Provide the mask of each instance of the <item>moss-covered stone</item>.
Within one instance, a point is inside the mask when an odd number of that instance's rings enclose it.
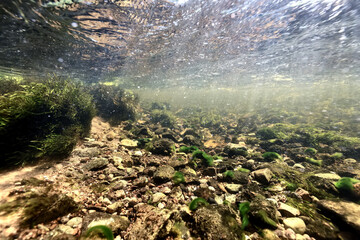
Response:
[[[282,158],[278,153],[274,152],[265,152],[262,156],[265,161],[270,162],[276,160],[282,160]]]
[[[176,120],[175,116],[170,112],[165,110],[160,110],[156,109],[151,112],[150,116],[153,123],[159,123],[164,127],[168,127],[173,128],[175,124]]]
[[[167,155],[171,155],[171,153],[175,152],[175,145],[173,141],[169,139],[163,138],[155,138],[150,142],[145,145],[145,149],[151,152],[156,154]]]
[[[194,213],[195,227],[193,232],[195,236],[201,236],[201,239],[206,239],[219,240],[226,239],[241,240],[242,238],[241,221],[239,216],[226,205],[209,205],[199,209]]]
[[[198,150],[196,151],[194,151],[192,155],[193,155],[193,158],[201,159],[204,165],[208,166],[212,166],[214,165],[213,161],[213,157],[209,155],[202,151]]]

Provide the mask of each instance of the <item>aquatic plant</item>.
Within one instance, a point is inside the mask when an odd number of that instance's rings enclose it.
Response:
[[[360,180],[348,177],[343,177],[340,179],[334,184],[336,188],[340,191],[344,193],[352,193],[354,189],[353,184],[360,183]]]
[[[151,105],[151,110],[156,110],[154,109],[161,110],[170,110],[170,104],[166,102],[153,102]]]
[[[341,152],[337,152],[333,154],[330,156],[330,157],[334,159],[339,159],[343,158],[343,154]]]
[[[90,92],[92,95],[94,100],[98,115],[103,118],[111,124],[114,125],[118,124],[122,121],[129,120],[135,120],[136,116],[137,109],[139,108],[138,104],[139,100],[137,95],[130,91],[126,91],[114,85],[110,85],[98,84],[91,87]]]
[[[240,168],[236,169],[237,171],[245,173],[249,173],[252,172],[248,169],[244,168]]]
[[[195,211],[198,207],[203,205],[204,206],[208,205],[209,203],[203,198],[199,197],[197,198],[196,198],[190,202],[189,207],[189,208],[191,211]]]
[[[138,146],[142,148],[145,147],[146,144],[150,142],[151,142],[151,138],[140,138],[142,139],[137,139],[138,145]]]
[[[314,148],[307,148],[304,152],[309,155],[313,156],[317,154],[318,151]]]
[[[286,190],[293,191],[295,191],[298,187],[299,186],[295,183],[287,183],[286,186]]]
[[[229,201],[225,199],[223,202],[223,205],[227,205],[230,206],[231,205],[230,201]]]
[[[311,158],[307,157],[305,158],[306,162],[313,164],[313,165],[322,166],[323,160],[318,160]]]
[[[267,127],[259,129],[256,133],[256,136],[263,140],[268,140],[278,138],[278,135],[276,131],[275,130],[275,129],[268,127]]]
[[[1,95],[12,92],[22,90],[24,89],[20,86],[19,81],[18,81],[14,78],[0,78],[0,95]]]
[[[223,175],[223,176],[227,178],[232,178],[230,179],[234,178],[234,171],[230,170],[228,170],[224,172]]]
[[[202,159],[204,163],[208,166],[212,166],[214,165],[213,161],[213,157],[209,155],[202,151],[198,150],[193,152],[193,158],[195,158]]]
[[[264,160],[269,162],[279,159],[277,160],[282,160],[282,158],[278,153],[274,152],[266,152],[261,156],[265,159]]]
[[[57,77],[53,77],[46,80],[21,85],[22,90],[13,91],[0,96],[0,138],[8,141],[1,141],[0,148],[3,158],[2,166],[27,162],[43,156],[54,157],[62,157],[68,155],[71,151],[79,138],[84,137],[89,133],[92,118],[95,114],[95,109],[90,95],[86,92],[81,84],[65,79],[61,79]]]
[[[168,127],[173,128],[175,124],[176,120],[175,116],[170,112],[165,110],[161,110],[155,109],[150,113],[151,121],[151,122],[155,123],[159,123],[164,127]]]
[[[92,233],[100,233],[108,240],[113,240],[114,238],[113,234],[110,228],[104,225],[97,225],[88,229],[85,234],[86,238],[89,238]]]
[[[178,171],[176,172],[175,172],[173,177],[172,178],[172,179],[174,183],[174,184],[178,184],[186,182],[185,181],[185,179],[183,173],[182,173]]]
[[[291,142],[297,142],[301,143],[306,146],[311,146],[315,148],[319,147],[321,143],[322,144],[326,144],[335,147],[349,148],[353,148],[360,145],[360,138],[344,136],[339,133],[334,131],[330,131],[315,127],[310,125],[302,124],[291,124],[277,123],[270,127],[266,127],[264,131],[257,132],[257,136],[258,136],[264,140],[268,140],[276,136],[276,138],[286,141]],[[265,133],[269,133],[268,135]]]
[[[249,222],[249,216],[248,214],[250,210],[250,202],[244,202],[239,204],[239,209],[242,222],[241,227],[242,231],[243,230],[248,226]]]
[[[186,147],[188,146],[182,146],[179,148],[179,152],[190,153],[195,152],[193,151],[198,151],[199,149],[198,147],[194,146]]]

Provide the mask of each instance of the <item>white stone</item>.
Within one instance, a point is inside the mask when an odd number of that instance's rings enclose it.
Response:
[[[297,209],[284,203],[280,202],[280,205],[278,209],[279,211],[282,215],[282,216],[287,217],[295,217],[300,215],[300,211]]]
[[[152,202],[155,203],[165,200],[166,196],[164,193],[159,192],[152,195]]]
[[[323,179],[334,180],[335,180],[335,181],[340,179],[341,178],[338,174],[334,173],[318,173],[313,176],[315,176]]]
[[[75,228],[79,226],[81,224],[82,224],[83,219],[80,217],[75,217],[71,219],[65,224],[73,228]]]
[[[287,218],[283,220],[284,225],[286,228],[290,228],[296,232],[294,233],[304,234],[304,233],[306,229],[306,225],[304,221],[300,218],[294,217],[290,217],[292,218]]]

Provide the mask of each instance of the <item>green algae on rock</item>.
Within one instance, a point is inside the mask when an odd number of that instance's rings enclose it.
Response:
[[[276,160],[282,160],[281,154],[280,156],[278,153],[274,152],[266,152],[261,156],[263,157],[265,161],[270,162]]]
[[[190,210],[193,211],[197,210],[199,206],[205,206],[209,204],[204,198],[199,197],[197,198],[196,198],[190,202],[189,207]]]
[[[186,182],[185,181],[185,179],[183,173],[182,173],[178,171],[176,172],[175,172],[173,177],[172,179],[174,183],[174,184],[178,184]]]

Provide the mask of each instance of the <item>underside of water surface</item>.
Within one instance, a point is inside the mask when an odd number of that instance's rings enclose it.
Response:
[[[360,6],[357,0],[44,0],[15,0],[0,2],[0,239],[207,239],[211,240],[232,239],[356,239],[360,231],[360,54]]]

